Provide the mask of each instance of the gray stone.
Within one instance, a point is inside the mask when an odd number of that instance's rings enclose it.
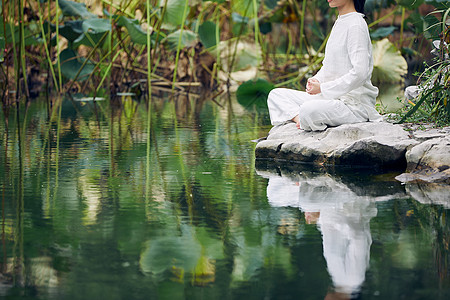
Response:
[[[396,177],[396,179],[405,182],[423,181],[424,182],[439,182],[450,183],[450,139],[449,135],[444,137],[434,138],[421,143],[413,147],[406,152],[407,166],[407,173],[404,173]]]
[[[413,139],[411,135],[400,126],[385,122],[363,122],[365,123],[347,124],[327,129],[320,132],[309,132],[297,129],[294,123],[289,123],[272,128],[266,140],[258,143],[255,150],[257,158],[268,158],[312,163],[316,164],[362,166],[380,167],[384,168],[405,167],[406,163],[405,153],[409,148],[420,143]]]

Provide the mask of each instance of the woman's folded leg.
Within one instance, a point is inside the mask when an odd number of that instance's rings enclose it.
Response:
[[[338,126],[343,124],[363,122],[368,120],[361,117],[357,117],[348,106],[339,100],[318,100],[320,101],[307,102],[302,105],[299,112],[300,125],[302,129],[309,131],[318,131],[325,130],[327,126]]]
[[[306,102],[314,100],[319,99],[319,97],[310,95],[305,92],[291,89],[281,88],[277,88],[272,90],[269,94],[267,102],[268,104],[269,112],[272,125],[276,125],[292,119],[298,115],[300,107]]]

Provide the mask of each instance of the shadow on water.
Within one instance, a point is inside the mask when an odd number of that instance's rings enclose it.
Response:
[[[404,297],[419,299],[423,295],[432,295],[434,299],[445,299],[449,294],[449,209],[446,186],[427,189],[423,186],[403,185],[393,179],[396,174],[376,174],[358,170],[322,170],[300,165],[284,165],[255,160],[253,139],[264,135],[269,130],[267,111],[246,110],[232,99],[217,100],[220,105],[183,95],[175,99],[154,99],[151,106],[127,96],[111,101],[93,101],[89,99],[54,99],[49,107],[45,101],[32,102],[18,114],[0,115],[1,149],[2,235],[0,295],[12,298],[51,299],[94,299],[99,297],[111,299],[281,299],[349,297],[396,299]]]

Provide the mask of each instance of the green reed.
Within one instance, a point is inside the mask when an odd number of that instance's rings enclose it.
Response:
[[[181,47],[182,37],[183,35],[184,25],[186,21],[187,14],[189,5],[189,0],[185,0],[184,4],[184,8],[182,21],[181,24],[180,31],[176,53],[175,63],[173,77],[172,87],[172,91],[174,90],[176,81],[179,58]]]
[[[152,49],[151,44],[150,19],[150,1],[146,0],[146,9],[147,19],[146,17],[147,25],[147,84],[148,88],[147,115],[147,132],[146,155],[146,184],[145,189],[147,202],[150,194],[150,165],[151,143],[151,134],[152,128],[151,128],[152,98],[152,89],[151,78],[152,70],[151,61],[152,63],[151,53]]]

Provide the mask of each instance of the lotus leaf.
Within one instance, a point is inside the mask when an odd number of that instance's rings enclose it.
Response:
[[[185,1],[188,1],[186,0],[167,0],[166,9],[166,10],[163,21],[163,25],[162,27],[166,29],[172,30],[181,25],[182,22],[185,17],[184,13]],[[159,1],[159,5],[162,9],[163,8],[165,4],[165,0],[161,0]]]
[[[247,69],[251,67],[257,67],[258,63],[261,59],[261,50],[258,46],[253,43],[247,42],[241,40],[237,42],[233,40],[228,40],[220,42],[217,48],[212,51],[213,55],[217,55],[217,51],[219,51],[220,57],[223,67],[225,71],[229,71],[230,64],[233,62],[232,71],[233,72]]]
[[[217,42],[217,36],[216,34],[217,24],[214,23],[210,21],[206,21],[200,25],[199,28],[198,34],[201,41],[206,48],[210,48],[216,46]]]
[[[370,36],[372,40],[382,38],[384,38],[393,33],[396,29],[396,27],[394,26],[390,26],[388,27],[382,27],[378,28],[374,31],[370,33]]]
[[[19,26],[13,24],[8,22],[4,26],[3,19],[4,18],[0,18],[0,36],[4,38],[8,41],[12,41],[12,30],[14,33],[14,38],[17,42],[19,39]],[[25,27],[24,30],[25,42],[25,46],[34,45],[40,44],[39,43],[39,42],[35,37],[28,27]]]
[[[80,17],[86,19],[90,18],[94,18],[97,16],[96,15],[88,11],[85,4],[67,0],[59,0],[58,2],[60,7],[62,11],[65,16],[71,16]]]
[[[399,82],[403,81],[403,77],[407,72],[407,62],[403,57],[398,49],[386,38],[381,40],[374,43],[373,48],[373,55],[374,67],[372,75],[372,81],[375,83],[392,83]]]
[[[78,39],[81,34],[83,34],[83,26],[82,28],[83,21],[79,20],[75,20],[77,21],[66,21],[63,25],[59,26],[59,33],[64,37],[70,42],[74,42],[77,38]],[[55,26],[51,23],[52,29],[53,32]]]
[[[255,0],[233,0],[232,3],[232,12],[236,12],[245,17],[252,18],[254,17],[254,10],[253,1]]]
[[[236,94],[238,102],[242,105],[248,108],[252,106],[263,107],[267,107],[266,103],[267,97],[269,93],[274,87],[274,85],[263,79],[259,79],[255,80],[251,80],[247,81],[240,85],[238,89]]]
[[[108,35],[108,32],[94,33],[87,33],[87,32],[82,34],[74,41],[73,45],[74,49],[81,45],[85,45],[87,46],[94,47],[103,40],[102,45],[105,40],[104,35]]]
[[[111,31],[111,24],[109,19],[105,19],[95,18],[94,19],[84,20],[82,24],[82,28],[84,32],[102,33],[104,32]]]
[[[147,33],[142,29],[137,20],[131,19],[128,18],[123,16],[119,16],[117,20],[117,24],[118,26],[122,26],[126,28],[129,34],[131,39],[134,43],[142,45],[146,45],[147,43]],[[153,46],[154,44],[154,40],[152,37],[151,42]]]
[[[71,49],[64,49],[60,54],[61,70],[62,74],[65,78],[73,80],[77,78],[78,81],[82,81],[87,79],[89,75],[94,71],[94,65],[90,62],[86,63],[82,69],[82,65],[86,58],[79,57],[75,51]],[[77,76],[78,73],[78,78]]]
[[[180,48],[182,48],[194,46],[197,41],[197,35],[193,32],[189,30],[177,30],[166,37],[169,47],[172,50],[176,50],[178,46],[178,44],[180,40],[180,33],[181,35],[181,39]]]
[[[109,19],[103,19],[98,18],[94,19],[91,19],[83,21],[82,24],[83,33],[74,41],[74,48],[78,47],[80,45],[86,45],[91,47],[95,47],[101,40],[105,41],[104,35],[108,34],[111,30],[111,24]]]
[[[422,3],[423,5],[424,0],[397,0],[398,5],[399,5],[405,8],[410,9],[415,9],[421,5]]]

